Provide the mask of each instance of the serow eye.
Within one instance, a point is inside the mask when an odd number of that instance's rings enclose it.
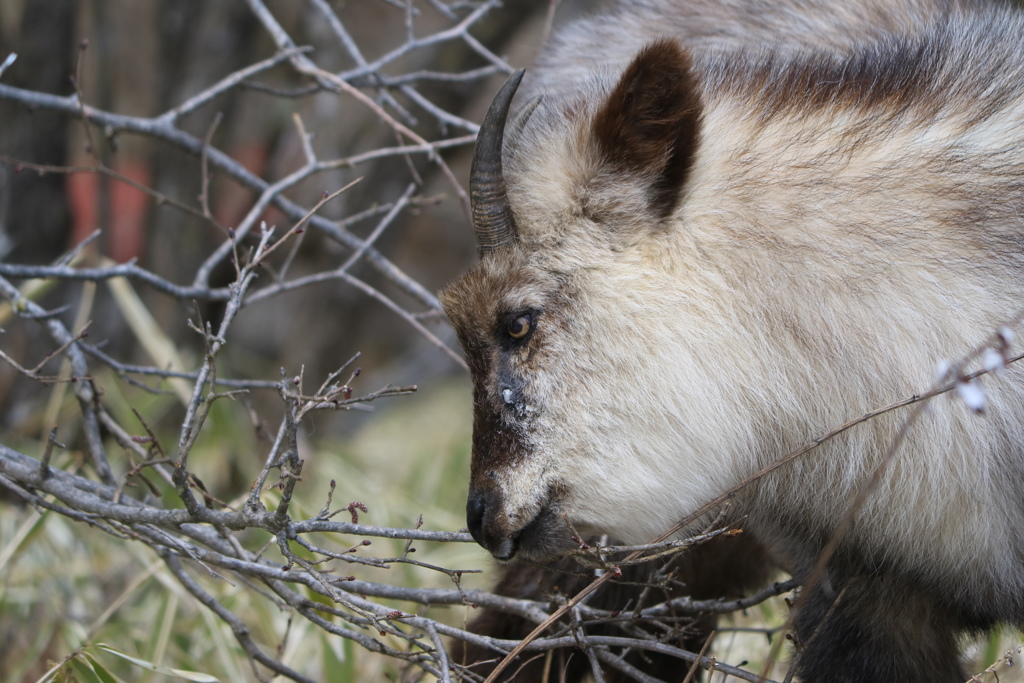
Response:
[[[532,326],[532,318],[528,315],[522,315],[509,323],[507,330],[508,335],[515,340],[519,340],[524,338],[530,333]]]

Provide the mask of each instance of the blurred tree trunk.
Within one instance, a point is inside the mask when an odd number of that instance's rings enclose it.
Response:
[[[0,258],[28,263],[41,263],[51,260],[64,250],[71,230],[70,216],[65,197],[65,176],[52,173],[40,179],[30,172],[17,173],[0,166]],[[32,0],[25,3],[18,28],[0,26],[0,36],[7,36],[0,60],[13,51],[19,58],[4,76],[4,82],[11,85],[61,95],[73,92],[71,77],[74,72],[76,7],[73,0]],[[29,112],[10,103],[0,103],[0,146],[14,157],[38,163],[60,165],[65,163],[67,156],[69,119],[63,115],[45,111]]]

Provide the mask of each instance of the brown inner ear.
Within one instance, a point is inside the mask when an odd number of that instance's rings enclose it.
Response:
[[[697,148],[701,112],[696,80],[690,69],[691,58],[674,40],[659,40],[642,49],[624,73],[613,91],[594,119],[592,133],[602,157],[617,170],[636,173],[650,178],[650,203],[652,211],[660,218],[668,216],[675,209],[683,186],[691,169]]]

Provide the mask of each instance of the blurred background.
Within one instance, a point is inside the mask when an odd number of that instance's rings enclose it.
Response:
[[[308,210],[325,194],[362,180],[317,211],[336,231],[367,239],[400,277],[361,258],[347,271],[366,287],[336,277],[254,301],[237,315],[217,366],[221,377],[272,382],[301,374],[312,388],[358,353],[356,395],[388,386],[417,385],[417,392],[335,412],[318,412],[303,423],[299,452],[306,462],[292,514],[315,516],[335,481],[334,503],[363,502],[358,521],[373,525],[455,531],[463,527],[470,446],[471,390],[453,334],[431,296],[477,259],[463,198],[477,123],[510,68],[529,67],[551,26],[600,4],[583,0],[506,0],[502,3],[410,0],[0,0],[0,61],[13,52],[18,58],[0,77],[0,263],[50,265],[100,230],[74,260],[77,267],[131,262],[173,283],[190,286],[207,260],[240,224],[253,228],[239,246],[251,249],[261,220],[283,233],[297,218],[260,202],[261,188],[282,181],[307,163],[302,130],[320,162],[336,162],[277,193]],[[230,627],[192,599],[147,545],[118,539],[52,512],[33,508],[0,486],[0,679],[6,681],[69,680],[169,680],[167,666],[201,672],[224,681],[258,680]],[[195,371],[205,350],[189,321],[220,321],[224,302],[171,296],[142,282],[33,281],[23,278],[11,282],[76,332],[88,324],[88,342],[121,364]],[[326,634],[245,583],[202,576],[205,588],[244,620],[256,640],[316,681],[418,680],[422,673]],[[233,504],[245,498],[265,458],[284,405],[272,387],[216,403],[190,458],[190,467],[215,497]],[[0,443],[39,458],[53,424],[63,445],[53,462],[67,471],[88,471],[80,408],[68,384],[36,382],[9,363],[0,362]],[[214,149],[263,184],[247,182],[165,136],[141,134],[109,125],[84,125],[77,112],[35,103],[25,93],[73,96],[98,111],[153,121],[224,79],[279,52],[274,22],[316,67],[358,89],[374,106],[301,73],[286,60],[245,79],[174,121],[175,130]],[[191,386],[118,371],[93,357],[89,370],[106,410],[133,435],[151,432],[172,451]],[[289,280],[332,272],[354,254],[331,230],[309,229],[259,277],[255,289],[270,284],[287,263]],[[781,624],[786,610],[781,600],[765,603],[717,640],[715,653],[725,660],[755,659],[767,652],[765,624]],[[0,303],[0,351],[29,368],[56,348],[44,327]],[[495,579],[494,563],[473,543],[419,543],[417,560],[467,572],[463,587],[489,586]],[[347,567],[356,577],[407,586],[452,587],[449,576],[408,564],[389,568]],[[417,607],[419,614],[461,626],[476,616],[472,607]],[[396,133],[396,123],[435,146],[438,155],[386,152],[410,140]],[[205,281],[212,288],[227,287],[236,275],[231,259],[221,259]],[[984,666],[998,658],[1004,643],[995,637],[977,647],[977,661]],[[125,470],[131,455],[104,431],[114,469]],[[404,542],[374,539],[370,555],[401,555]],[[47,376],[62,372],[57,356],[40,367]]]
[[[279,49],[259,11],[267,12],[316,66],[355,85],[393,119],[428,141],[466,139],[440,151],[460,187],[465,187],[476,124],[505,75],[501,62],[517,68],[531,63],[558,2],[511,0],[464,21],[486,3],[380,0],[332,2],[213,0],[0,0],[0,58],[17,53],[0,85],[65,97],[77,93],[89,108],[148,119],[173,109],[232,73],[273,56]],[[336,499],[364,502],[363,523],[413,528],[422,514],[424,528],[456,531],[463,527],[470,430],[469,382],[466,370],[391,308],[345,281],[333,280],[266,298],[241,310],[217,366],[221,377],[275,381],[302,372],[312,386],[358,353],[357,395],[388,385],[418,385],[418,393],[375,402],[362,409],[317,414],[304,424],[302,510],[311,516],[323,505],[329,480],[337,481]],[[200,157],[158,137],[83,125],[78,117],[3,95],[0,108],[0,261],[15,264],[51,264],[100,229],[76,265],[136,261],[142,267],[181,286],[191,284],[201,264],[254,209],[260,192],[212,166],[208,169],[208,216],[203,216],[204,169]],[[153,552],[24,504],[0,490],[0,680],[34,682],[80,647],[101,642],[141,660],[200,671],[228,680],[256,680],[230,629],[184,593]],[[307,162],[296,114],[321,161],[348,159],[405,143],[375,110],[350,95],[326,90],[284,62],[224,92],[177,121],[177,129],[216,148],[267,184],[283,179]],[[318,172],[282,192],[303,208],[360,177],[361,181],[317,212],[344,230],[365,238],[404,195],[409,200],[375,239],[376,250],[427,292],[434,293],[477,258],[466,212],[450,177],[426,155],[412,152]],[[188,326],[198,316],[215,324],[223,314],[223,302],[174,298],[134,280],[120,298],[109,283],[12,281],[71,327],[88,320],[88,340],[121,363],[160,367],[167,361],[152,350],[164,344],[188,371],[202,361],[202,340]],[[216,404],[190,462],[208,489],[227,502],[246,494],[261,466],[283,405],[274,390]],[[248,620],[261,643],[280,643],[281,658],[320,680],[396,680],[404,675],[394,663],[353,651],[351,643],[307,630],[244,586],[210,586]],[[58,424],[65,467],[82,467],[80,412],[68,385],[44,385],[0,362],[0,441],[37,457],[51,425]],[[100,362],[89,366],[105,406],[133,433],[143,433],[133,408],[169,447],[175,443],[185,404],[170,384],[143,377],[128,381]],[[363,260],[349,271],[459,353],[442,314]],[[7,305],[0,313],[0,349],[31,367],[56,347],[42,325],[18,319]],[[318,229],[302,235],[289,272],[293,279],[338,268],[353,252]],[[426,545],[420,558],[447,566],[492,569],[483,552],[471,544]],[[88,650],[108,670],[129,680],[166,680],[110,653]],[[401,566],[403,585],[452,585],[446,576]],[[272,206],[257,217],[282,232],[295,221]],[[224,288],[235,276],[227,259],[215,267],[208,285]],[[403,544],[381,541],[374,553],[400,552]],[[462,25],[464,35],[434,42],[432,37]],[[130,296],[141,301],[150,318],[136,319]],[[116,470],[125,468],[114,442],[109,444]],[[448,616],[457,623],[472,617],[465,607]],[[61,368],[56,359],[43,369],[53,375]],[[68,173],[70,167],[110,171]]]
[[[2,80],[6,85],[60,95],[73,95],[76,72],[83,100],[96,109],[139,117],[156,117],[237,70],[275,54],[274,41],[243,0],[76,0],[4,0],[0,5],[0,51],[19,55]],[[99,252],[120,263],[136,257],[141,265],[174,282],[189,283],[199,265],[225,236],[215,225],[167,206],[111,177],[87,173],[38,175],[5,163],[0,188],[0,248],[6,262],[47,264],[100,227]],[[456,367],[394,315],[349,286],[335,284],[277,297],[244,313],[235,348],[249,368],[261,362],[271,369],[304,365],[315,377],[350,352],[362,351],[366,371],[384,372],[392,383],[414,383],[456,372]],[[321,160],[341,158],[396,145],[396,133],[368,108],[350,98],[316,90],[285,63],[253,80],[263,87],[236,88],[179,121],[180,128],[201,139],[220,116],[210,142],[261,178],[277,181],[303,164],[303,150],[291,116],[299,113]],[[475,259],[471,230],[451,185],[423,155],[385,159],[318,174],[287,190],[287,197],[305,206],[359,177],[363,181],[323,208],[320,214],[338,222],[397,199],[412,182],[418,202],[396,218],[376,243],[380,252],[433,293]],[[94,133],[97,149],[90,150],[82,124],[68,116],[0,100],[0,153],[13,160],[68,166],[91,166],[96,161],[168,197],[197,206],[202,183],[198,159],[164,142],[140,135]],[[515,66],[529,64],[542,34],[550,3],[537,0],[513,0],[489,12],[473,25],[472,36]],[[363,57],[371,62],[408,42],[406,3],[366,0],[332,4]],[[284,1],[265,5],[298,45],[313,46],[312,58],[323,69],[343,74],[359,67],[311,3]],[[477,121],[503,75],[456,82],[421,80],[416,89],[424,99],[458,120]],[[464,73],[489,65],[462,41],[454,39],[414,51],[388,64],[381,74],[400,76],[422,71]],[[365,89],[402,123],[429,140],[467,136],[476,129],[446,124],[396,89]],[[210,184],[210,208],[218,226],[235,227],[252,207],[257,194],[214,170]],[[143,289],[139,293],[161,327],[178,343],[188,340],[178,303]],[[305,237],[294,267],[315,273],[343,251],[338,245],[315,231]],[[99,296],[90,331],[127,353],[132,345],[121,316],[107,313],[109,303]],[[454,24],[427,2],[412,3],[415,35],[427,37]],[[1,369],[0,383],[8,429],[23,421],[9,411],[18,398],[11,368]],[[463,143],[442,154],[464,186],[472,147]],[[363,263],[351,272],[391,297],[402,295]],[[356,235],[366,235],[379,215],[347,225]],[[282,229],[291,223],[271,208],[261,218]],[[233,273],[224,265],[211,284],[224,285]],[[436,334],[448,335],[444,322],[426,318]]]

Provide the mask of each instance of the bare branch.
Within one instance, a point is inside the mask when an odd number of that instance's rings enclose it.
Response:
[[[198,266],[169,276],[152,253],[120,264],[100,255],[99,230],[49,265],[0,262],[0,293],[18,316],[11,325],[45,330],[46,348],[12,346],[0,352],[17,382],[36,386],[63,379],[43,372],[53,362],[65,363],[78,405],[57,405],[32,447],[0,445],[0,486],[16,500],[153,551],[160,559],[151,572],[169,573],[218,622],[230,628],[256,679],[310,681],[310,672],[288,656],[300,625],[358,644],[363,650],[444,681],[484,680],[456,655],[463,642],[492,650],[514,666],[559,649],[582,650],[599,682],[605,676],[653,682],[636,664],[637,653],[660,653],[747,681],[757,675],[679,646],[679,635],[696,617],[745,609],[794,589],[795,581],[784,582],[739,600],[654,597],[674,580],[670,568],[642,585],[645,599],[617,610],[593,608],[586,598],[604,584],[621,582],[620,566],[667,559],[700,543],[739,532],[719,524],[690,539],[667,536],[639,546],[580,546],[574,580],[603,569],[602,577],[574,596],[513,597],[463,586],[463,575],[482,571],[465,562],[445,561],[436,544],[473,543],[466,531],[422,527],[422,517],[403,528],[358,523],[377,505],[369,496],[337,505],[333,480],[324,504],[324,485],[309,474],[319,451],[308,446],[324,411],[371,409],[370,402],[414,392],[417,387],[394,384],[360,389],[355,357],[328,373],[309,363],[275,373],[230,355],[248,306],[325,282],[344,282],[391,311],[461,367],[466,363],[428,323],[444,321],[436,296],[387,257],[386,231],[445,197],[424,195],[440,175],[465,205],[466,195],[442,154],[473,144],[478,127],[457,109],[442,107],[427,88],[439,84],[468,84],[512,67],[471,32],[499,2],[393,2],[401,46],[370,50],[330,2],[310,0],[311,15],[324,29],[307,34],[316,48],[295,46],[300,27],[279,19],[262,0],[247,0],[248,10],[272,37],[277,52],[225,75],[153,117],[129,116],[86,104],[77,73],[74,94],[66,97],[0,85],[0,98],[81,121],[96,165],[66,166],[0,157],[17,172],[91,174],[123,182],[215,238],[193,257]],[[233,100],[242,88],[257,88],[279,99],[273,106],[310,105],[283,99],[308,94],[384,125],[385,145],[322,145],[324,125],[312,107],[290,112],[294,125],[282,133],[291,153],[258,175],[213,142],[231,136]],[[184,310],[189,333],[180,341],[182,366],[145,365],[126,344],[82,339],[88,316],[97,315],[95,329],[110,330],[103,309],[79,305],[75,324],[65,322],[75,290],[120,278],[143,284],[154,301],[169,304],[154,321]],[[150,186],[101,163],[96,144],[136,135],[189,154],[190,181]],[[257,444],[234,464],[249,489],[226,491],[207,472],[212,426],[221,427],[220,410],[240,412],[257,430]],[[539,628],[523,641],[498,639],[434,618],[433,606],[494,610]],[[156,403],[169,379],[186,405],[174,420],[129,402],[120,389],[139,386]],[[228,227],[220,224],[218,174],[254,193]],[[383,160],[406,162],[381,189],[367,186],[377,174],[369,167],[363,185],[335,201],[350,186],[347,169]],[[267,600],[282,621],[265,632],[224,589]],[[450,42],[470,59],[443,72],[432,53]],[[53,304],[11,281],[44,280],[62,299]],[[339,53],[353,69],[341,72],[317,60]],[[420,12],[445,25],[419,36]],[[351,274],[365,260],[379,273],[373,281]],[[268,210],[277,208],[287,224],[268,227]],[[305,330],[296,330],[288,339],[302,343]],[[409,575],[428,577],[422,584],[406,582]],[[56,419],[68,448],[57,442]],[[89,459],[75,458],[83,443]],[[213,112],[223,98],[225,115]],[[244,391],[264,390],[249,400]]]

